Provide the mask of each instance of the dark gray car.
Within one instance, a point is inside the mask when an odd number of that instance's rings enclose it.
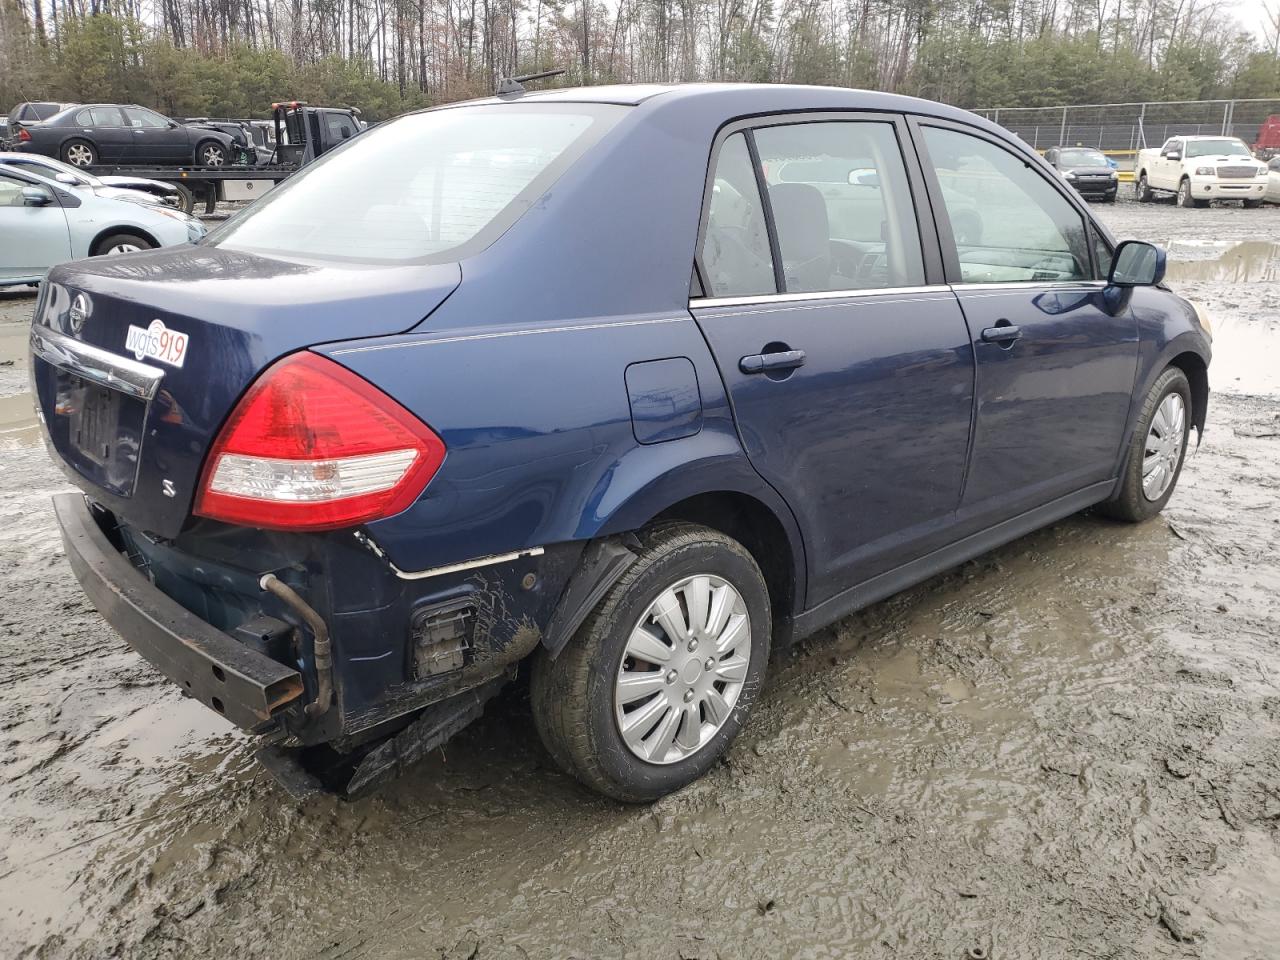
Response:
[[[1101,199],[1107,202],[1115,202],[1118,185],[1118,174],[1099,149],[1081,147],[1052,147],[1044,153],[1046,161],[1059,170],[1078,192],[1087,199]]]
[[[102,164],[192,165],[218,167],[235,162],[242,149],[233,138],[223,131],[192,124],[181,124],[146,108],[134,105],[91,104],[68,108],[40,122],[20,123],[11,137],[10,149],[50,156],[78,167],[90,167]]]

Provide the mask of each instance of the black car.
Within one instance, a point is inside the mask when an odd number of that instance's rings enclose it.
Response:
[[[134,105],[94,104],[68,108],[40,122],[20,123],[11,138],[10,149],[37,153],[53,157],[80,168],[113,163],[136,164],[191,165],[218,167],[238,161],[247,150],[247,142],[237,143],[236,138],[220,130],[199,125],[181,124],[146,108]]]
[[[1101,151],[1093,148],[1055,146],[1046,151],[1045,159],[1063,174],[1064,178],[1084,197],[1099,199],[1109,202],[1115,202],[1118,185],[1118,174]]]

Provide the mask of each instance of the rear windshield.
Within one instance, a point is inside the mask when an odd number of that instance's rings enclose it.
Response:
[[[312,258],[390,264],[457,260],[486,247],[548,189],[552,181],[611,127],[627,108],[592,104],[494,104],[445,109],[409,115],[367,131],[289,180],[249,210],[212,234],[206,243],[238,250]]]

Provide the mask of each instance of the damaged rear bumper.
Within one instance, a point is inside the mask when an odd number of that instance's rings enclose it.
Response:
[[[197,617],[151,584],[114,546],[99,525],[86,499],[79,492],[54,495],[54,507],[71,568],[95,607],[128,644],[181,689],[245,730],[253,730],[299,701],[304,691],[300,672],[251,649]]]

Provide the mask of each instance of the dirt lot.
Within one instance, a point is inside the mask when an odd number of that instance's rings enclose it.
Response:
[[[0,610],[0,732],[0,954],[23,957],[597,958],[959,957],[980,946],[993,958],[1274,957],[1280,940],[1280,283],[1280,248],[1257,240],[1280,237],[1280,208],[1191,210],[1123,204],[1098,211],[1120,234],[1171,243],[1174,286],[1208,304],[1218,329],[1210,428],[1164,518],[1133,528],[1083,514],[843,621],[778,662],[756,713],[724,764],[702,782],[649,808],[624,808],[589,795],[554,770],[532,731],[525,702],[515,692],[415,773],[366,801],[294,803],[252,764],[246,739],[163,682],[103,623],[83,598],[64,560],[47,498],[63,485],[38,442],[25,393],[24,329],[33,298],[0,294]]]

